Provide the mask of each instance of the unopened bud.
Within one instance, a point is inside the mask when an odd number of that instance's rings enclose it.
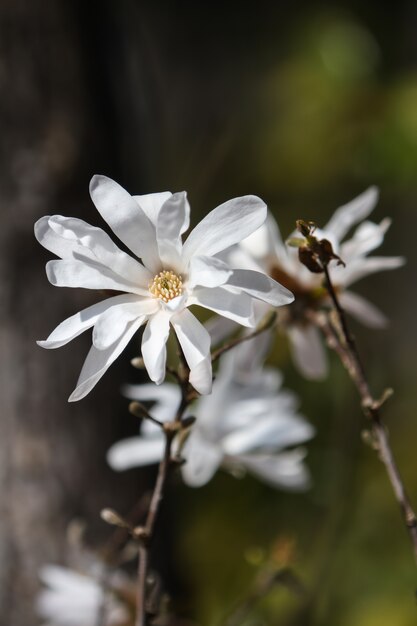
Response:
[[[112,509],[106,508],[101,511],[100,515],[103,520],[107,523],[111,525],[117,526],[121,528],[130,528],[130,526],[126,520],[125,520],[117,513]]]
[[[136,357],[132,359],[131,360],[130,362],[132,366],[137,369],[143,369],[145,368],[144,361],[142,357]]]
[[[183,419],[181,423],[182,424],[182,428],[185,429],[190,427],[195,423],[196,419],[196,417],[194,416],[188,416]]]
[[[140,403],[136,401],[132,401],[129,405],[128,409],[131,414],[141,419],[147,418],[149,414],[145,406]]]

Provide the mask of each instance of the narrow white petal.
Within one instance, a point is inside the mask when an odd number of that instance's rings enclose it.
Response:
[[[377,188],[373,186],[369,188],[363,193],[347,204],[337,209],[323,230],[328,231],[340,242],[347,233],[351,227],[363,220],[372,212],[378,200],[379,193]]]
[[[99,318],[94,327],[93,334],[93,343],[96,348],[100,350],[104,350],[108,348],[121,337],[125,330],[128,323],[138,318],[145,320],[147,316],[158,311],[158,304],[155,299],[149,298],[150,299],[137,300],[114,305],[106,310]]]
[[[176,384],[168,383],[159,386],[149,383],[148,384],[132,385],[127,384],[122,387],[122,394],[126,397],[132,400],[143,401],[154,401],[155,403],[151,410],[151,414],[160,421],[165,421],[173,418],[177,408],[181,399],[181,392],[179,388]]]
[[[285,244],[283,243],[279,228],[277,223],[269,211],[265,223],[241,243],[242,247],[255,259],[264,259],[276,257],[281,260],[287,258],[287,252]]]
[[[210,336],[204,327],[188,309],[185,309],[179,313],[172,316],[171,321],[179,342],[184,353],[185,358],[190,369],[190,382],[199,393],[205,395],[211,392],[212,384],[212,375],[210,345]]]
[[[88,354],[80,374],[76,389],[72,393],[69,398],[69,402],[77,401],[86,396],[97,383],[111,365],[125,348],[135,333],[143,322],[143,318],[139,318],[129,323],[123,336],[109,348],[105,350],[99,350],[93,345]]]
[[[172,196],[172,192],[158,192],[149,194],[132,196],[142,209],[153,224],[156,227],[159,212],[163,204]]]
[[[184,449],[184,457],[187,461],[181,468],[183,478],[185,483],[192,487],[200,487],[207,483],[213,476],[219,467],[223,457],[223,453],[221,448],[203,438],[197,429],[192,431]]]
[[[239,242],[251,234],[266,220],[266,206],[262,200],[255,196],[245,196],[240,198],[236,198],[222,204],[208,214],[192,231],[185,242],[183,250],[184,258],[189,261],[195,255],[204,255],[211,256]]]
[[[164,266],[170,269],[180,267],[180,259],[182,248],[182,243],[181,234],[184,229],[184,224],[189,223],[190,208],[187,198],[186,192],[181,192],[173,195],[163,204],[158,214],[156,230],[156,237],[158,246],[159,256]]]
[[[191,259],[189,273],[189,279],[186,286],[191,289],[197,285],[211,288],[223,285],[233,273],[226,263],[215,257],[201,256],[195,256]]]
[[[313,380],[322,380],[327,374],[327,359],[324,347],[318,329],[311,325],[304,326],[293,326],[288,329],[288,333],[292,355],[295,364],[305,378]]]
[[[371,328],[383,328],[387,326],[389,322],[386,316],[381,311],[368,301],[357,294],[346,290],[339,295],[339,300],[343,308],[360,322]]]
[[[222,442],[222,447],[225,453],[229,455],[237,455],[254,450],[261,449],[268,450],[281,448],[301,443],[313,437],[314,431],[311,425],[303,419],[294,415],[283,415],[279,403],[279,399],[277,397],[274,408],[273,403],[269,414],[264,416],[259,415],[250,423],[244,428],[237,429],[225,437]]]
[[[113,231],[126,246],[142,259],[146,267],[154,273],[158,272],[160,268],[160,263],[157,251],[155,227],[133,197],[113,180],[104,176],[94,176],[90,183],[90,195],[97,209]]]
[[[340,256],[347,265],[355,258],[366,255],[373,250],[383,244],[384,236],[391,223],[391,219],[386,218],[379,225],[368,221],[364,222],[358,226],[351,239],[343,243],[340,248]]]
[[[162,433],[153,437],[134,437],[120,441],[113,445],[109,450],[107,454],[107,461],[111,468],[117,471],[123,471],[134,467],[138,467],[156,463],[159,463],[162,458],[165,444],[165,439]]]
[[[252,301],[251,297],[244,292],[238,293],[234,293],[223,287],[215,288],[195,288],[188,301],[189,305],[196,304],[205,308],[213,311],[244,326],[253,327],[255,323]]]
[[[259,478],[274,487],[287,489],[296,491],[307,489],[310,485],[310,474],[303,461],[305,454],[302,450],[297,449],[285,453],[281,453],[277,455],[248,455],[237,458],[245,468]]]
[[[151,317],[146,326],[142,339],[142,345],[141,350],[146,369],[151,380],[158,385],[162,383],[165,377],[166,371],[166,344],[169,334],[169,324],[171,313],[161,310]]]
[[[134,283],[124,280],[109,269],[102,266],[95,267],[87,264],[82,261],[70,259],[56,260],[49,261],[46,265],[46,273],[49,281],[53,286],[93,289],[107,289],[119,291],[125,291],[142,295],[149,295],[149,291],[142,288]]]
[[[243,270],[236,269],[226,283],[229,286],[243,291],[252,297],[267,303],[275,307],[285,305],[294,301],[294,296],[289,290],[268,276],[262,273],[250,270]]]
[[[60,323],[49,336],[46,341],[37,341],[37,344],[43,348],[52,349],[58,348],[66,344],[86,330],[92,327],[97,321],[101,315],[114,306],[137,300],[137,295],[123,294],[105,300],[95,304],[79,312]]]
[[[205,325],[206,330],[209,332],[211,338],[211,342],[213,346],[217,346],[235,333],[239,330],[239,324],[232,320],[215,315],[206,322]]]
[[[381,257],[373,256],[366,258],[360,258],[352,262],[344,268],[340,267],[330,267],[330,271],[332,278],[336,284],[346,287],[369,275],[382,271],[397,269],[405,264],[405,257]]]

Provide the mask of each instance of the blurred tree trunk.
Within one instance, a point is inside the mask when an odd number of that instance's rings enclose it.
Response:
[[[0,5],[0,108],[2,116],[0,190],[2,213],[0,270],[1,274],[1,323],[0,338],[2,359],[0,385],[2,413],[0,423],[0,623],[9,626],[31,626],[38,623],[33,611],[33,598],[39,585],[37,568],[45,562],[59,562],[65,559],[66,547],[65,531],[69,521],[76,516],[87,520],[93,540],[109,531],[97,516],[104,505],[124,506],[120,499],[120,480],[132,503],[141,488],[132,479],[113,475],[106,466],[104,456],[110,442],[137,426],[126,417],[125,404],[117,397],[123,363],[114,367],[112,384],[102,384],[99,393],[77,404],[68,404],[66,400],[75,383],[90,342],[87,336],[59,351],[44,351],[36,346],[35,340],[46,337],[61,320],[95,301],[98,296],[87,291],[55,289],[49,285],[42,268],[49,256],[33,238],[33,223],[42,215],[54,213],[90,218],[94,212],[87,193],[91,167],[116,172],[116,151],[112,149],[110,103],[95,104],[97,100],[106,97],[106,67],[93,68],[89,49],[101,44],[88,31],[88,21],[81,20],[83,8],[64,0],[4,0]]]

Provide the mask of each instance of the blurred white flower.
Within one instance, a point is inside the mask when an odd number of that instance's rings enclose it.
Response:
[[[36,609],[40,618],[47,621],[47,626],[97,626],[99,615],[103,615],[103,619],[100,623],[104,626],[125,626],[128,622],[129,614],[127,609],[120,603],[111,591],[105,591],[94,578],[64,567],[53,565],[45,565],[40,572],[40,578],[44,586],[37,598]]]
[[[232,250],[228,259],[232,266],[244,267],[264,272],[290,289],[295,294],[295,303],[284,310],[289,322],[286,326],[295,363],[306,378],[317,379],[324,377],[327,372],[327,360],[319,332],[304,316],[305,309],[313,309],[330,303],[323,285],[323,275],[311,273],[298,259],[298,250],[284,243],[277,224],[269,213],[266,223]],[[385,234],[391,223],[390,219],[384,219],[380,224],[364,221],[374,208],[378,198],[378,191],[374,186],[347,204],[338,208],[326,226],[314,233],[319,239],[325,238],[330,241],[336,254],[344,261],[346,267],[332,263],[328,267],[343,308],[361,322],[370,327],[383,327],[388,320],[376,307],[361,296],[348,290],[353,283],[375,272],[398,268],[406,261],[401,257],[366,256],[382,244]],[[350,229],[361,221],[350,239],[343,241]],[[292,233],[296,238],[300,233]],[[264,307],[259,307],[261,313]]]
[[[303,462],[305,452],[298,448],[284,451],[286,447],[297,445],[311,438],[314,430],[297,411],[297,401],[295,395],[281,389],[281,375],[275,370],[262,368],[262,362],[268,337],[260,336],[241,345],[223,356],[216,377],[211,395],[199,398],[189,410],[197,419],[181,453],[186,461],[182,467],[183,480],[190,486],[201,486],[208,482],[220,466],[233,470],[247,470],[273,486],[291,489],[303,489],[309,484],[309,474]],[[144,421],[141,435],[122,441],[112,446],[108,453],[108,461],[112,468],[118,470],[159,462],[162,456],[164,447],[164,437],[160,429],[149,421]],[[127,385],[124,391],[126,396],[134,400],[156,402],[151,411],[153,416],[162,421],[172,419],[180,399],[179,386],[167,383],[159,388],[148,385]]]
[[[45,341],[37,342],[44,348],[59,348],[93,326],[93,344],[82,369],[77,386],[68,400],[76,401],[88,394],[112,363],[121,353],[140,326],[147,324],[142,337],[142,357],[151,380],[159,384],[165,379],[166,342],[172,325],[190,368],[190,383],[202,394],[210,393],[212,381],[210,347],[210,335],[187,307],[196,304],[249,327],[254,325],[253,299],[259,299],[273,306],[285,305],[293,300],[292,293],[264,274],[250,270],[233,270],[215,255],[245,238],[265,222],[266,205],[256,196],[246,196],[228,201],[210,212],[190,234],[183,246],[182,235],[189,227],[190,209],[185,192],[173,194],[166,192],[133,197],[114,181],[103,176],[94,176],[90,185],[90,195],[100,214],[119,238],[142,262],[120,250],[105,232],[78,219],[56,215],[43,217],[35,224],[35,235],[43,246],[61,258],[49,262],[46,267],[48,279],[54,286],[112,290],[123,293],[93,305],[62,322]]]

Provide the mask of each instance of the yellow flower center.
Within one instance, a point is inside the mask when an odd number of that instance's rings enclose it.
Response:
[[[181,295],[183,291],[182,281],[182,277],[169,270],[165,270],[157,274],[149,285],[149,290],[153,296],[158,298],[167,303],[168,302],[176,297]]]

